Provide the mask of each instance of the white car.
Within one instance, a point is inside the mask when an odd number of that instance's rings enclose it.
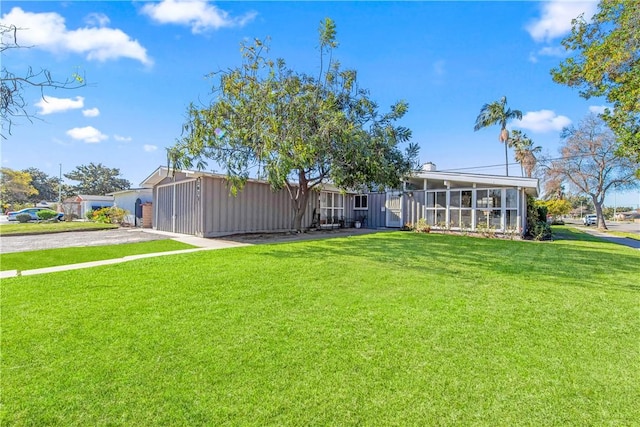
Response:
[[[595,225],[597,224],[597,215],[595,214],[588,214],[590,215],[586,215],[583,219],[584,226]]]

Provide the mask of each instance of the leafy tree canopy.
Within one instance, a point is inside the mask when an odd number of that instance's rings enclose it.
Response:
[[[399,144],[410,142],[410,129],[394,124],[408,111],[408,103],[399,101],[386,113],[380,113],[377,105],[370,97],[368,91],[359,87],[355,70],[343,70],[337,61],[332,59],[332,51],[337,47],[335,23],[327,18],[320,25],[319,76],[313,76],[289,69],[283,59],[272,60],[267,55],[269,46],[258,39],[251,45],[241,45],[243,61],[241,66],[212,74],[216,81],[213,87],[214,100],[206,107],[189,106],[189,121],[184,126],[185,137],[167,151],[170,164],[173,168],[205,167],[207,160],[213,160],[225,168],[234,193],[241,188],[252,172],[268,180],[274,189],[286,188],[292,200],[295,213],[294,226],[299,231],[311,190],[328,181],[343,189],[354,189],[362,187],[397,187],[403,177],[412,171],[418,152],[417,144],[409,144],[405,151],[400,150]]]
[[[604,96],[613,106],[613,110],[607,109],[603,116],[608,125],[616,134],[620,142],[620,153],[640,163],[640,2],[636,0],[600,0],[598,13],[588,23],[583,16],[574,19],[571,34],[562,41],[563,45],[572,55],[551,71],[553,80],[561,84],[579,88],[581,97],[589,98],[595,96]]]
[[[3,205],[4,204],[26,203],[30,197],[37,196],[38,191],[32,184],[32,178],[30,174],[26,172],[13,170],[13,169],[3,167],[0,170],[0,192]]]
[[[79,184],[72,186],[72,191],[77,194],[98,195],[103,195],[113,192],[131,188],[131,184],[128,180],[120,178],[120,170],[116,168],[110,168],[106,167],[100,163],[98,164],[91,163],[88,165],[77,166],[75,170],[63,175],[68,179],[75,181],[79,181]]]
[[[51,176],[36,168],[29,168],[21,171],[27,173],[31,176],[31,185],[37,190],[37,194],[30,196],[28,201],[35,204],[41,201],[54,201],[58,199],[60,182],[60,178]]]

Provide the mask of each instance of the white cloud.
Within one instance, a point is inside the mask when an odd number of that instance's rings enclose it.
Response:
[[[523,115],[522,120],[513,122],[515,126],[535,132],[541,133],[553,131],[560,131],[565,127],[571,124],[571,120],[567,116],[557,115],[553,110],[542,110],[538,111],[528,112]]]
[[[87,109],[82,111],[82,114],[86,117],[95,117],[99,116],[100,112],[98,108],[90,108],[92,109]]]
[[[164,0],[159,3],[149,3],[142,7],[142,12],[150,17],[157,22],[164,24],[168,23],[186,25],[190,26],[194,34],[201,33],[208,30],[214,30],[225,27],[241,27],[254,19],[257,12],[250,12],[241,17],[231,18],[229,13],[203,0]]]
[[[103,27],[107,26],[110,22],[110,21],[109,17],[103,14],[99,13],[91,13],[85,18],[85,22],[89,25],[92,26]]]
[[[10,12],[2,16],[1,22],[11,24],[19,28],[19,41],[22,46],[28,46],[56,53],[61,52],[69,52],[81,54],[85,54],[88,60],[105,61],[124,57],[140,61],[146,65],[151,65],[152,61],[148,56],[145,48],[138,42],[119,29],[91,26],[73,30],[67,29],[64,17],[56,13],[36,13],[26,12],[15,6]],[[108,24],[108,18],[103,15],[98,15],[90,20],[100,25]]]
[[[143,147],[144,151],[147,152],[153,152],[157,150],[158,148],[157,146],[148,144],[145,144]]]
[[[571,21],[575,18],[584,13],[585,19],[590,20],[597,8],[597,1],[586,1],[582,2],[562,0],[553,0],[548,2],[543,3],[541,17],[529,23],[525,28],[536,42],[549,42],[554,39],[561,37],[569,33],[572,26]]]
[[[603,114],[606,108],[609,108],[606,106],[590,106],[589,108],[589,112],[597,114]]]
[[[69,129],[66,133],[73,139],[82,141],[86,143],[98,143],[109,138],[104,134],[97,129],[91,126],[86,127]]]
[[[47,96],[44,96],[40,101],[35,104],[36,107],[40,108],[39,114],[46,115],[55,113],[64,112],[73,109],[78,109],[83,108],[84,104],[84,98],[79,96],[76,97],[75,100],[70,98],[59,98]]]
[[[132,141],[132,138],[127,136],[121,136],[116,134],[115,136],[114,134],[114,138],[116,141],[123,142],[128,142]]]

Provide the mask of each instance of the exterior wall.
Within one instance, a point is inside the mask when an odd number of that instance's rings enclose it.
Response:
[[[366,224],[362,224],[367,228],[379,228],[386,227],[386,193],[368,193],[368,208]]]
[[[114,200],[114,206],[128,211],[128,214],[125,219],[127,223],[138,226],[141,225],[141,216],[137,220],[135,209],[136,201],[139,197],[141,203],[152,202],[153,198],[152,195],[153,193],[151,189],[139,189],[135,190],[125,191],[113,194]]]
[[[213,237],[239,233],[275,232],[292,230],[294,217],[291,199],[287,190],[272,191],[268,183],[249,181],[236,196],[231,195],[226,180],[220,177],[204,176],[192,178],[184,174],[176,174],[175,181],[170,178],[163,179],[153,190],[154,198],[154,228],[160,230],[206,237]],[[315,193],[311,194],[302,224],[304,228],[310,226],[316,201]]]

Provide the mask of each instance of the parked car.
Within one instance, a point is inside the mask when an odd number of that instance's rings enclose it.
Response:
[[[585,226],[596,225],[597,223],[597,215],[593,214],[588,214],[590,215],[586,215],[583,219],[583,222]]]
[[[46,208],[39,208],[36,207],[32,208],[28,208],[17,211],[8,212],[7,217],[8,221],[17,221],[17,216],[21,214],[27,214],[31,216],[31,220],[39,220],[37,213],[40,211],[48,211],[55,212],[50,209]],[[57,213],[56,220],[62,220],[65,214],[62,213]]]

